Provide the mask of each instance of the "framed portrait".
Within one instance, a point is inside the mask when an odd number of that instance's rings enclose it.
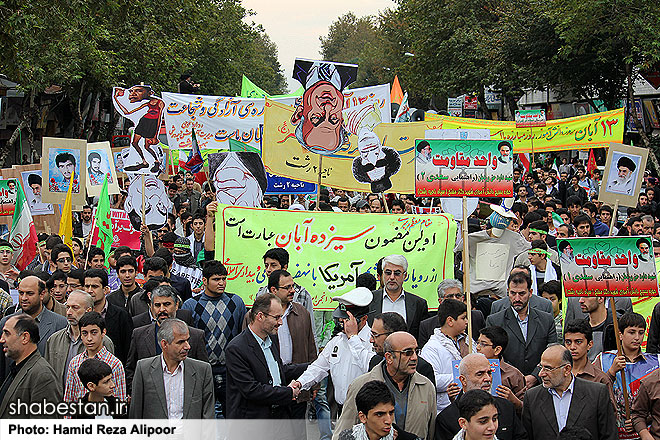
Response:
[[[38,215],[43,215],[54,214],[53,205],[42,201],[42,189],[43,185],[42,174],[42,170],[35,170],[31,171],[21,171],[21,179],[30,210],[33,216]]]
[[[87,144],[86,140],[44,137],[42,144],[42,174],[45,178],[47,184],[42,186],[42,201],[49,203],[64,204],[69,187],[71,176],[73,176],[72,205],[85,205],[85,190],[82,182],[86,182],[86,154]]]
[[[105,142],[91,143],[87,144],[87,154],[86,158],[87,174],[87,179],[86,183],[87,189],[88,196],[99,196],[106,176],[108,177],[108,194],[115,194],[119,193],[118,181],[112,153],[109,142]]]
[[[634,147],[622,144],[614,143],[610,143],[603,177],[600,188],[598,200],[602,201],[609,204],[618,204],[622,206],[636,206],[638,195],[640,191],[648,157],[648,150],[644,148]]]

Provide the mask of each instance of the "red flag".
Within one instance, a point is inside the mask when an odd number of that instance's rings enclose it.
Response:
[[[519,152],[518,157],[524,168],[524,172],[523,172],[521,177],[524,178],[526,174],[530,172],[530,153],[520,153]]]
[[[593,151],[593,149],[590,149],[590,151],[587,166],[587,172],[588,176],[593,177],[592,172],[597,169],[597,167]]]
[[[391,92],[391,102],[394,103],[401,104],[403,100],[404,96],[403,92],[399,83],[398,76],[399,75],[395,75],[395,78],[392,85]]]

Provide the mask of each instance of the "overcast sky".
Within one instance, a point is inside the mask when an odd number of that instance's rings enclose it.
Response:
[[[273,42],[277,45],[279,60],[284,71],[290,91],[299,88],[299,83],[291,78],[292,71],[295,58],[319,59],[320,44],[319,37],[327,35],[330,24],[340,16],[350,11],[359,17],[366,15],[375,15],[381,10],[394,7],[394,2],[390,0],[335,0],[331,2],[313,2],[298,0],[242,0],[243,6],[254,11],[256,15],[247,18],[249,20],[262,25]]]

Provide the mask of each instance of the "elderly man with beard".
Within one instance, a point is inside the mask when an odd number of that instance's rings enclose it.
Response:
[[[135,370],[138,360],[155,356],[161,354],[161,348],[156,339],[160,326],[165,319],[176,318],[179,302],[176,290],[168,285],[161,285],[154,288],[151,293],[150,312],[156,321],[134,329],[132,334],[126,366],[126,376],[127,390],[130,395]],[[189,327],[189,341],[190,348],[188,354],[193,359],[208,362],[204,335],[204,331],[193,327]]]
[[[490,362],[482,353],[472,353],[463,358],[459,366],[459,379],[463,390],[451,404],[437,415],[435,429],[435,440],[451,440],[461,429],[458,422],[459,415],[458,403],[465,393],[471,390],[480,389],[491,394],[492,376]],[[499,425],[496,435],[499,440],[511,439],[512,440],[527,439],[527,435],[521,421],[516,413],[514,405],[506,399],[495,396],[494,400],[499,414]]]
[[[401,160],[399,154],[395,149],[382,146],[378,136],[370,130],[363,128],[358,135],[358,148],[360,155],[353,160],[353,175],[358,182],[370,184],[372,193],[379,193],[387,191],[393,186],[390,177],[398,172],[401,166]]]
[[[435,386],[429,379],[417,372],[418,357],[420,350],[414,337],[406,332],[393,332],[385,341],[384,345],[385,359],[370,371],[354,380],[349,387],[341,416],[338,421],[333,438],[337,439],[340,433],[359,422],[356,404],[356,395],[365,383],[375,380],[384,382],[395,397],[395,413],[396,427],[422,438],[433,438],[434,424],[436,413],[435,397],[436,393]]]
[[[636,175],[634,172],[637,167],[633,160],[626,156],[621,156],[617,162],[617,176],[609,181],[607,185],[607,191],[621,194],[632,195],[635,188],[636,181],[635,180]]]

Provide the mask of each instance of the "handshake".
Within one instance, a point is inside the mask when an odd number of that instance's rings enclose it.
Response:
[[[300,382],[296,380],[294,380],[287,386],[290,387],[293,391],[293,400],[296,400],[301,391],[302,386]]]

